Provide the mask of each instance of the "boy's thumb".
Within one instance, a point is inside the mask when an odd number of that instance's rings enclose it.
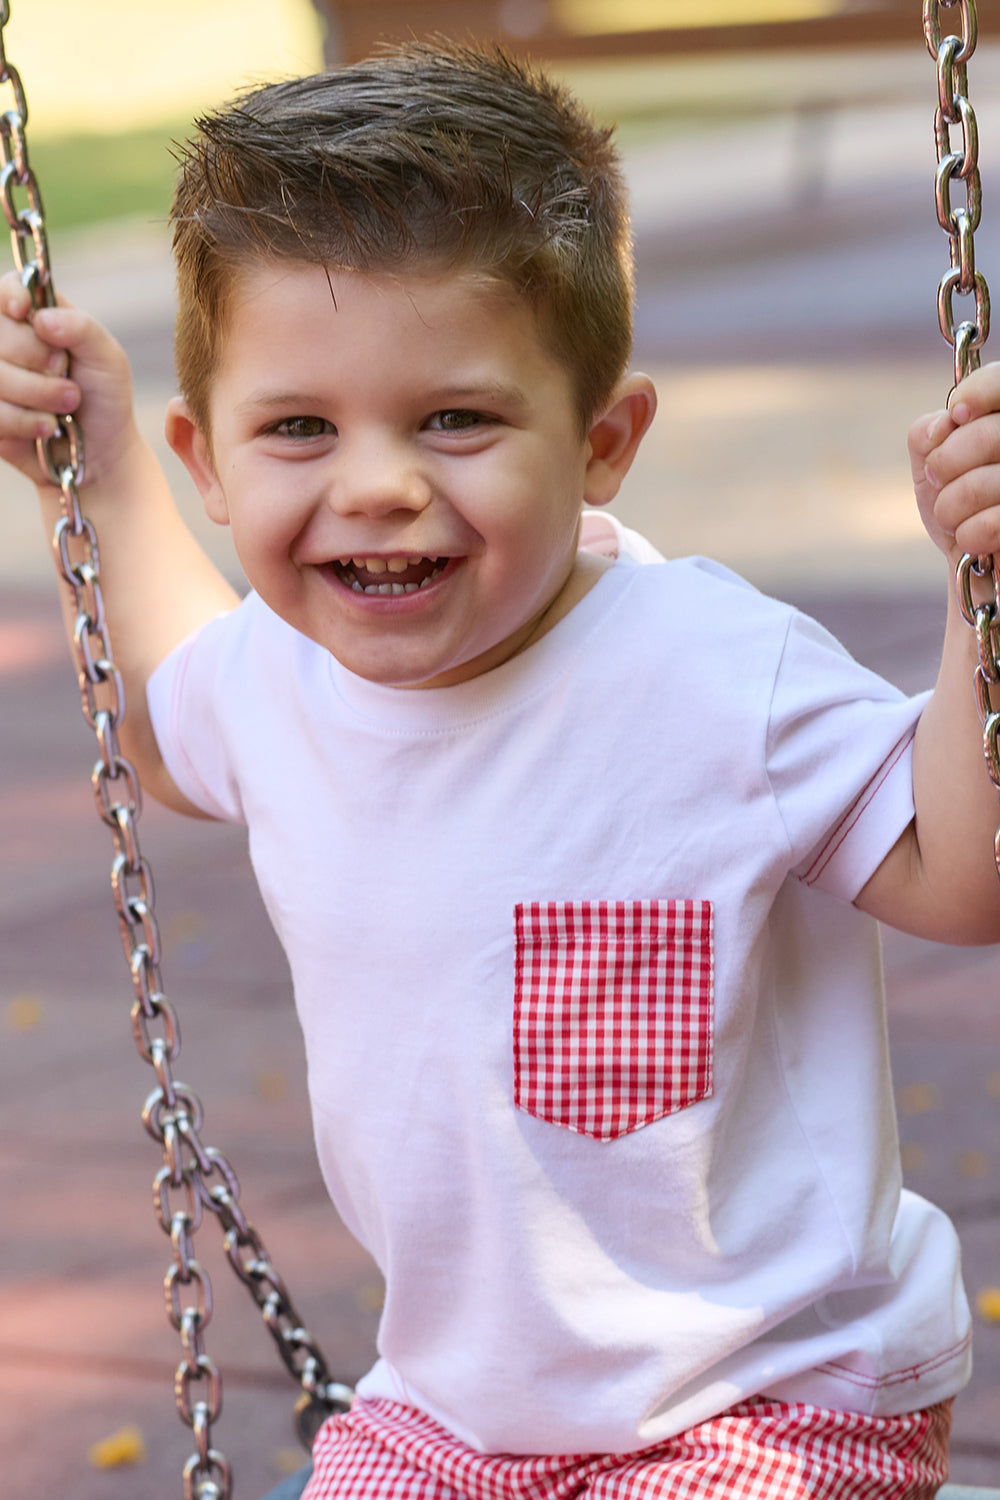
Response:
[[[76,353],[81,351],[81,344],[86,344],[89,330],[95,326],[87,316],[69,307],[45,308],[35,311],[30,317],[33,329],[44,342]]]
[[[32,317],[34,331],[42,342],[71,356],[70,377],[77,381],[113,377],[128,371],[127,359],[120,345],[106,329],[91,316],[67,304],[38,310]]]

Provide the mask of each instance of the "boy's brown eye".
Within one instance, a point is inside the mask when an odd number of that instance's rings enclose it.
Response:
[[[332,425],[323,419],[312,416],[303,416],[284,420],[277,425],[275,430],[282,435],[297,439],[306,439],[315,438],[333,431]]]
[[[465,409],[450,409],[439,412],[436,417],[436,422],[442,429],[451,431],[464,429],[473,427],[481,423],[483,419],[480,413]]]

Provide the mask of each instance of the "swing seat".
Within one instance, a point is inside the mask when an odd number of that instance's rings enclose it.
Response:
[[[306,1465],[303,1469],[285,1479],[263,1499],[265,1500],[299,1500],[311,1473],[311,1465]],[[937,1500],[1000,1500],[1000,1489],[962,1486],[949,1484],[938,1491]]]
[[[289,1476],[265,1496],[263,1500],[299,1500],[312,1472],[312,1464],[307,1464],[297,1472]],[[966,1492],[960,1492],[955,1496],[955,1500],[966,1500]]]

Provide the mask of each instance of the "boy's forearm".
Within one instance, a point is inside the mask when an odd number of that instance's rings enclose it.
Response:
[[[122,674],[127,709],[119,734],[122,751],[135,766],[146,791],[182,811],[193,812],[167,776],[148,716],[145,687],[150,675],[175,646],[193,630],[237,602],[239,596],[201,549],[178,513],[157,458],[137,432],[123,447],[114,467],[81,489],[81,509],[98,532],[100,581],[114,660]],[[59,492],[52,485],[39,486],[43,522],[50,537],[61,512]],[[71,645],[76,623],[73,598],[68,588],[60,587],[64,619]]]
[[[947,620],[940,671],[933,694],[917,726],[913,756],[914,822],[857,900],[857,904],[892,925],[937,941],[968,944],[1000,942],[1000,885],[994,855],[994,833],[1000,821],[1000,800],[989,776],[983,753],[983,736],[976,706],[974,676],[978,660],[975,634],[963,618],[953,588],[949,592]]]
[[[935,691],[919,723],[914,749],[914,790],[917,838],[924,867],[948,922],[957,924],[957,934],[946,941],[1000,942],[1000,886],[994,853],[995,831],[1000,820],[1000,800],[989,775],[983,751],[983,732],[977,709],[974,683],[978,660],[975,632],[963,619],[954,587],[949,590],[947,620],[941,666]]]

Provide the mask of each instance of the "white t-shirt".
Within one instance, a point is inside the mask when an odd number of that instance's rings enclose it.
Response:
[[[629,1451],[658,1441],[754,1393],[890,1415],[951,1396],[968,1378],[969,1323],[952,1226],[938,1210],[901,1188],[876,925],[849,904],[913,816],[909,744],[923,700],[908,700],[852,660],[819,626],[712,565],[688,560],[639,567],[623,559],[538,644],[489,673],[451,688],[403,692],[361,680],[251,597],[177,649],[149,684],[155,730],[170,773],[188,798],[214,816],[248,823],[252,859],[267,907],[289,958],[306,1046],[317,1150],[335,1207],[382,1268],[387,1289],[377,1364],[360,1388],[416,1404],[482,1450],[515,1453]]]

